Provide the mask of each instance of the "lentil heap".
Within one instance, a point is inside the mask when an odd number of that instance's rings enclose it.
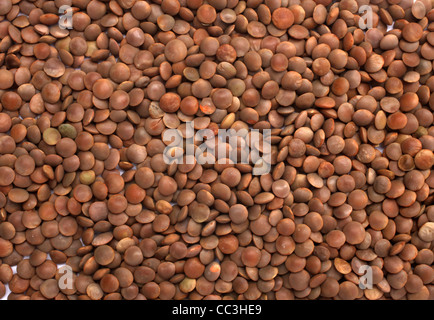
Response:
[[[433,243],[434,239],[433,109],[434,11],[431,0],[315,0],[35,0],[0,0],[0,298],[10,289],[9,300],[70,299],[137,299],[271,299],[434,299]],[[167,164],[162,153],[170,143],[161,136],[169,129],[178,129],[186,136],[186,123],[194,120],[195,129],[259,129],[271,129],[271,172],[258,176],[252,174],[252,165],[240,163]],[[373,276],[365,283],[367,266]]]

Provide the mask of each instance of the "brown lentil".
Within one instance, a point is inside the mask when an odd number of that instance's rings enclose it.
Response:
[[[73,29],[60,28],[57,8],[72,1],[0,1],[0,244],[0,299],[134,300],[151,299],[232,299],[249,300],[302,299],[371,300],[432,299],[434,222],[433,195],[434,134],[432,62],[434,58],[433,14],[431,1],[364,1],[373,8],[374,26],[368,30],[362,29],[359,1],[220,1],[216,0],[104,1],[73,1]],[[185,125],[194,119],[195,130],[206,129],[206,137],[192,141],[196,152],[200,143],[231,154],[224,162],[204,163],[195,158],[192,164],[166,163],[165,152],[171,141],[166,140],[167,129],[179,129],[178,138],[191,138]],[[244,146],[254,130],[271,129],[270,171],[257,177],[250,162],[266,153],[264,144],[253,145],[259,156],[218,140],[219,129],[232,129],[241,134],[236,140]],[[73,269],[73,289],[61,289],[57,264],[66,263]],[[358,284],[364,264],[372,267],[373,289],[361,289]],[[234,162],[232,156],[249,159],[249,164]],[[169,149],[185,158],[182,148]]]

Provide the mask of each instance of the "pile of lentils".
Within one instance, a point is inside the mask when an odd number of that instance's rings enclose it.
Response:
[[[0,297],[15,300],[67,299],[72,300],[136,300],[169,299],[179,300],[394,299],[434,299],[433,245],[434,241],[434,175],[431,170],[434,162],[434,94],[434,8],[431,0],[244,0],[0,0]],[[164,131],[175,128],[185,133],[186,123],[194,120],[198,129],[271,129],[271,172],[258,176],[252,175],[252,165],[239,163],[167,164],[162,154],[170,141],[163,140]],[[58,11],[64,5],[72,7],[64,15]],[[371,274],[371,283],[359,284]],[[73,26],[66,29],[70,12]],[[359,9],[367,4],[370,9],[364,13]],[[70,270],[70,281],[63,281]]]

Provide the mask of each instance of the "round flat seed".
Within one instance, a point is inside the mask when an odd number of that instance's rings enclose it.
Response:
[[[13,245],[10,241],[0,238],[0,257],[3,258],[9,256],[13,251]]]
[[[61,135],[59,131],[57,129],[53,128],[47,128],[43,133],[43,141],[49,145],[56,145],[61,139]]]
[[[94,253],[95,259],[95,261],[99,264],[103,266],[109,265],[115,258],[115,251],[110,247],[106,245],[103,245],[96,248]]]
[[[13,74],[9,70],[3,69],[1,69],[0,72],[0,89],[3,90],[4,90],[8,89],[12,87],[14,83],[14,78]]]
[[[29,192],[23,189],[14,188],[9,191],[8,196],[11,201],[17,203],[22,203],[26,202],[29,198],[30,197]]]
[[[50,58],[45,62],[44,67],[44,72],[49,76],[54,78],[58,78],[62,76],[65,72],[65,65],[59,60],[55,58]]]
[[[287,29],[293,25],[294,21],[294,17],[293,13],[290,9],[286,8],[278,8],[273,11],[272,16],[272,21],[276,28],[281,29]]]
[[[183,41],[176,39],[169,41],[165,47],[164,52],[165,56],[170,62],[174,63],[179,62],[185,59],[187,55],[187,48]]]
[[[15,178],[15,171],[9,167],[2,166],[4,167],[0,167],[0,186],[10,186],[14,180]]]
[[[58,294],[60,290],[56,279],[47,279],[49,280],[45,280],[40,286],[40,291],[45,298],[50,299],[54,299]]]
[[[31,156],[27,155],[23,155],[19,157],[18,157],[16,161],[15,162],[15,171],[19,174],[23,176],[27,176],[33,173],[35,169],[35,162],[33,158]]]

